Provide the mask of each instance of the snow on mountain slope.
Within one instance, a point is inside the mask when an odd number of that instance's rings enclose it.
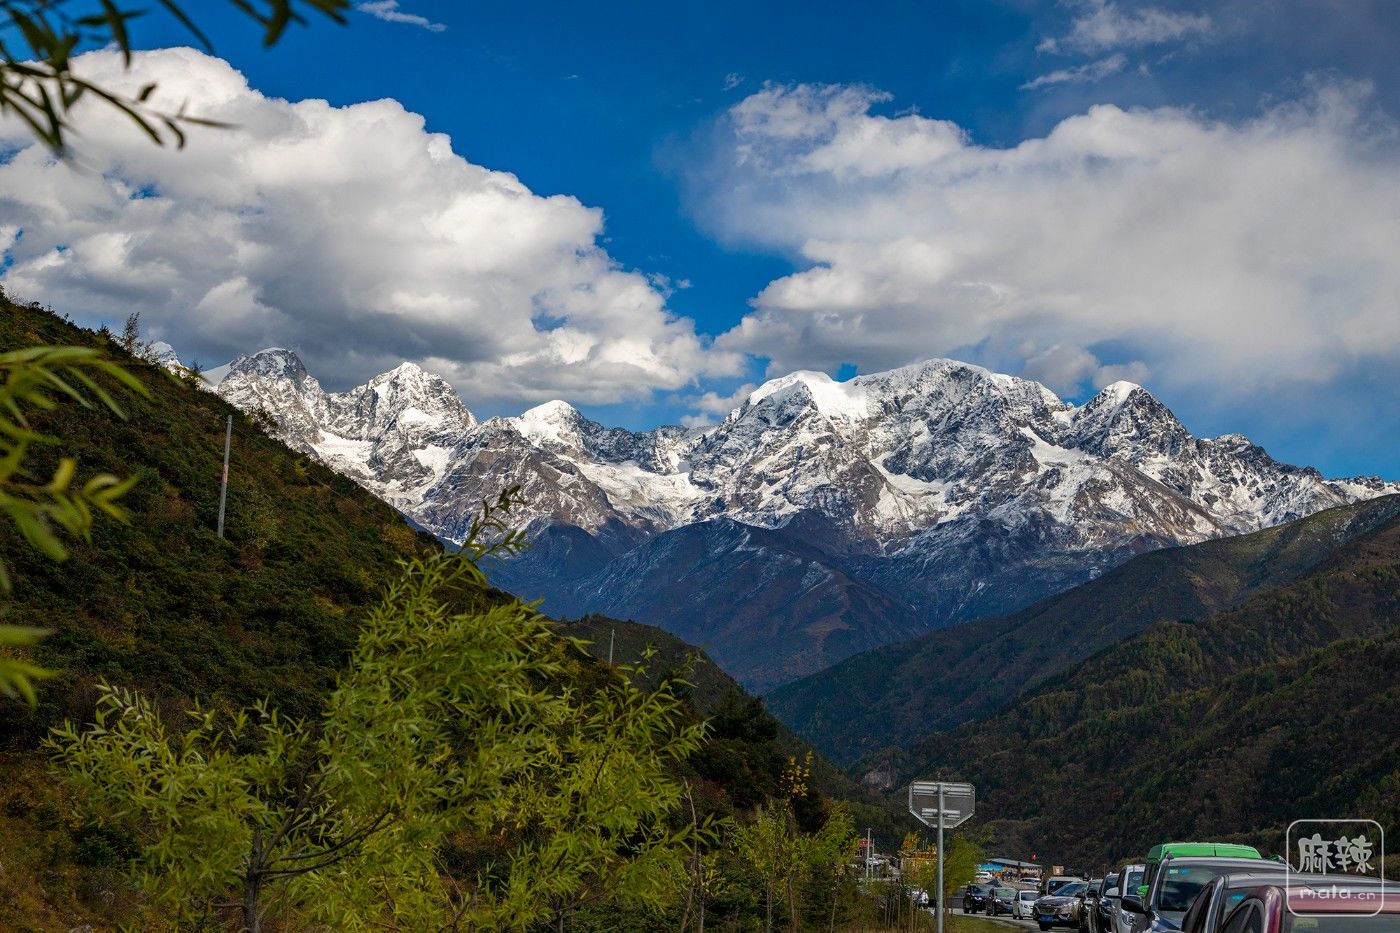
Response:
[[[702,431],[669,426],[641,432],[601,426],[564,401],[550,401],[514,417],[477,422],[446,382],[408,363],[343,393],[326,393],[290,350],[269,349],[231,363],[216,390],[244,410],[263,410],[287,442],[348,474],[444,540],[461,540],[481,500],[513,484],[523,488],[531,533],[550,542],[503,571],[516,591],[581,613],[606,608],[679,613],[673,632],[713,632],[727,643],[711,645],[746,682],[768,685],[775,654],[758,650],[716,614],[727,586],[756,581],[755,604],[795,616],[772,627],[769,635],[801,662],[780,672],[791,677],[896,633],[1011,610],[1083,581],[1143,551],[1256,530],[1359,499],[1400,491],[1400,485],[1370,477],[1328,481],[1313,469],[1280,464],[1241,435],[1197,439],[1146,388],[1117,382],[1077,408],[1037,383],[952,360],[933,360],[839,383],[823,373],[797,372],[760,385],[718,425]],[[682,608],[666,580],[684,579],[703,540],[735,551],[711,564],[724,579]],[[846,580],[799,599],[783,574],[814,565],[791,555],[813,545],[832,558],[824,568]],[[686,534],[684,546],[641,545],[715,519],[775,531],[764,548],[742,548],[735,533]],[[864,634],[845,630],[862,612],[875,613]]]

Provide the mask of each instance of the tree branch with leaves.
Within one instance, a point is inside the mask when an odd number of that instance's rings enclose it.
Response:
[[[132,96],[92,82],[73,70],[73,56],[83,48],[116,47],[129,65],[133,49],[131,24],[150,13],[149,9],[120,8],[114,0],[81,3],[74,0],[0,0],[0,115],[13,115],[53,152],[63,154],[74,131],[73,112],[82,100],[95,100],[125,116],[157,144],[184,147],[186,125],[223,126],[189,113],[182,107],[174,111],[160,110],[150,104],[157,85],[148,83]],[[265,47],[277,44],[290,24],[307,22],[303,10],[343,23],[349,0],[226,0],[236,10],[261,27]],[[181,24],[208,50],[213,45],[183,4],[172,0],[153,0],[154,4]]]
[[[141,396],[148,394],[137,378],[93,348],[40,346],[0,354],[0,511],[29,545],[56,562],[66,560],[71,552],[61,536],[62,532],[87,541],[96,515],[103,514],[124,522],[128,516],[118,501],[134,484],[135,478],[122,479],[103,472],[79,482],[75,459],[62,456],[50,474],[35,476],[31,455],[33,448],[57,446],[59,439],[35,428],[34,419],[66,402],[89,408],[101,407],[122,418],[126,412],[101,381],[108,380]],[[0,656],[0,693],[34,702],[34,680],[46,673],[36,666],[10,657]],[[0,625],[0,647],[11,649],[29,647],[45,633],[41,628]],[[6,566],[0,561],[0,591],[8,592],[13,584]]]

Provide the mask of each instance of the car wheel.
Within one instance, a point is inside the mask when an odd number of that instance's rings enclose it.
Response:
[[[1049,931],[1053,925],[1042,921],[1041,921],[1038,924],[1041,931]]]

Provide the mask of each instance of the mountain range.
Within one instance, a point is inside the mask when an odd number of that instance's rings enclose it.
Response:
[[[718,424],[707,428],[664,427],[638,432],[601,426],[561,400],[548,402],[516,416],[477,420],[447,382],[409,362],[345,392],[327,392],[289,349],[266,349],[206,374],[218,394],[259,418],[287,444],[347,475],[444,541],[460,541],[481,499],[519,484],[534,548],[493,570],[498,584],[565,617],[597,612],[657,625],[706,650],[747,687],[766,691],[864,650],[979,617],[1005,615],[1093,578],[1139,553],[1257,531],[1332,507],[1400,490],[1379,478],[1326,479],[1314,469],[1280,464],[1242,435],[1196,438],[1146,388],[1119,381],[1077,407],[1035,382],[948,360],[935,360],[840,382],[817,372],[796,372],[760,385]]]

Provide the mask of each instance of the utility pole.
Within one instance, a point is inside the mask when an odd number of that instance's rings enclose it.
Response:
[[[610,631],[608,662],[610,668],[613,664],[615,632],[615,628]]]
[[[868,826],[867,831],[865,853],[865,872],[867,882],[871,879],[873,855],[872,839],[871,835],[872,831]]]
[[[227,421],[222,475],[217,526],[217,533],[219,538],[223,540],[224,532],[225,514],[231,443],[232,417],[230,414]]]

